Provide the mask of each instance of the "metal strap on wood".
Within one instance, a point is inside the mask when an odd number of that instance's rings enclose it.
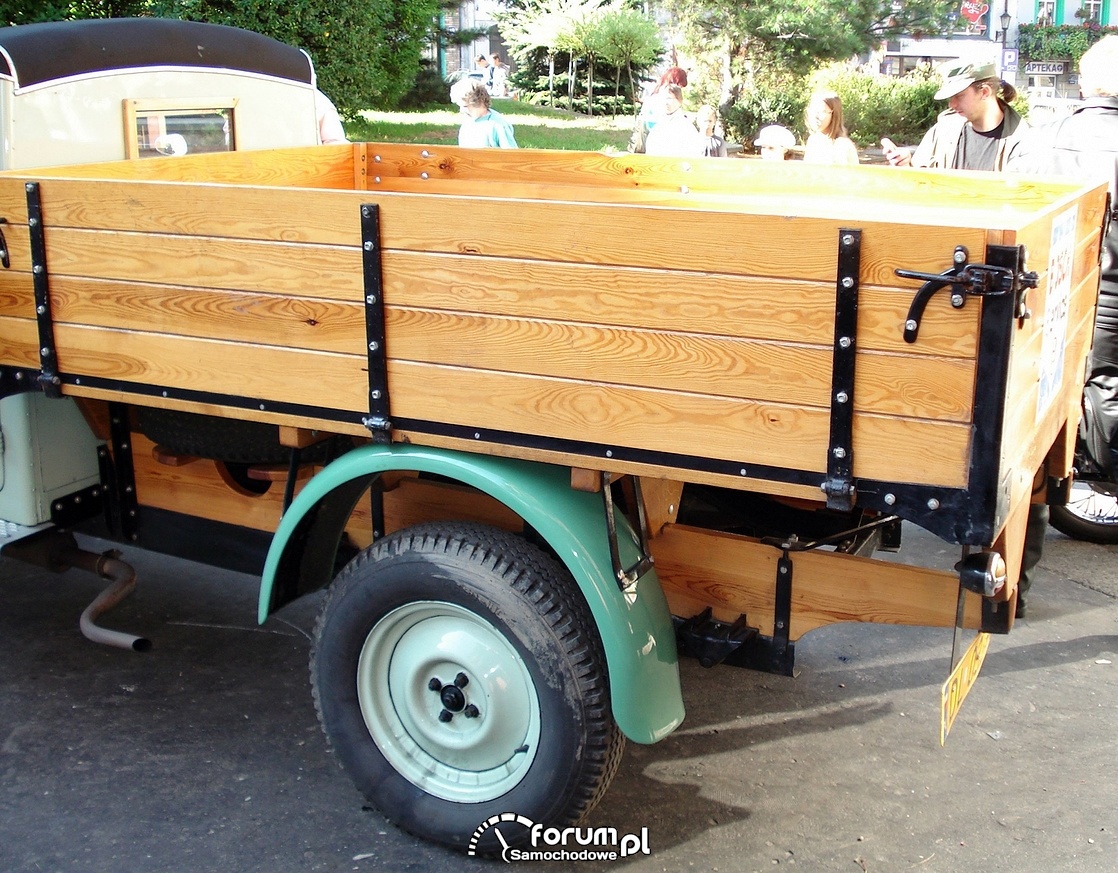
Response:
[[[38,330],[40,367],[39,379],[42,389],[48,397],[61,397],[61,378],[58,369],[48,282],[45,239],[43,227],[41,197],[39,183],[29,182],[25,186],[28,214],[29,236],[36,318]]]
[[[361,209],[362,252],[368,361],[369,403],[369,416],[361,421],[371,432],[374,442],[385,444],[390,443],[392,426],[388,393],[385,314],[383,298],[382,263],[379,229],[379,207],[375,204],[362,204]]]
[[[860,256],[861,230],[840,228],[839,235],[831,396],[830,429],[827,465],[827,477],[821,485],[826,495],[828,508],[845,511],[852,509],[855,493],[852,471],[853,467],[852,444],[858,304],[860,277]]]

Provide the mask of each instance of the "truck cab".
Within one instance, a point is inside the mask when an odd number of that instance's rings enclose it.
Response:
[[[315,70],[306,52],[256,33],[232,27],[170,19],[137,18],[69,21],[0,28],[0,169],[13,170],[71,164],[314,145],[318,143]],[[51,401],[39,392],[6,395],[0,405],[0,524],[8,532],[49,522],[51,501],[94,485],[99,479],[95,437],[71,400]]]

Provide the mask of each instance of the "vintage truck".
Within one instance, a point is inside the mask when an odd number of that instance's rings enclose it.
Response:
[[[90,438],[54,447],[55,455],[95,454],[97,479],[51,500],[41,525],[3,548],[7,557],[77,564],[74,531],[260,574],[259,621],[298,597],[329,585],[310,655],[314,701],[333,750],[362,793],[394,822],[419,836],[475,853],[525,843],[534,824],[559,828],[580,822],[610,784],[625,742],[655,743],[683,722],[678,657],[792,673],[796,639],[834,621],[883,622],[981,631],[944,688],[944,733],[977,671],[988,633],[1009,633],[1029,502],[1058,499],[1069,476],[1097,288],[1106,185],[972,173],[359,143],[10,170],[0,174],[0,389],[78,407]],[[872,556],[897,545],[902,521],[918,525],[961,548],[958,564],[928,569]]]

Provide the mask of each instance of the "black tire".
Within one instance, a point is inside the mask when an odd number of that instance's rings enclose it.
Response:
[[[604,653],[589,610],[569,575],[554,559],[521,538],[479,524],[421,525],[386,537],[361,553],[337,576],[318,620],[311,658],[311,676],[316,709],[332,748],[363,795],[391,821],[412,834],[454,848],[485,854],[525,843],[529,836],[524,820],[559,828],[576,824],[597,804],[616,771],[625,743],[612,718]],[[488,820],[508,812],[518,817],[498,835]]]
[[[1074,539],[1106,545],[1118,544],[1118,487],[1112,482],[1081,479],[1075,481],[1066,506],[1054,505],[1050,507],[1050,524],[1059,531]]]
[[[288,463],[292,449],[279,443],[279,433],[277,425],[142,406],[137,411],[137,428],[150,440],[170,452],[235,464],[259,465]],[[321,441],[303,449],[299,458],[306,463],[320,463],[333,459],[353,444],[345,438],[334,438]]]

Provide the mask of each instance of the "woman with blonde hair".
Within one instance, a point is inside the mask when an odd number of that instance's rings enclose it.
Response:
[[[839,164],[856,165],[860,162],[857,150],[847,133],[843,119],[841,99],[834,91],[818,91],[812,96],[805,111],[805,121],[809,134],[805,147],[804,161],[819,164]]]

